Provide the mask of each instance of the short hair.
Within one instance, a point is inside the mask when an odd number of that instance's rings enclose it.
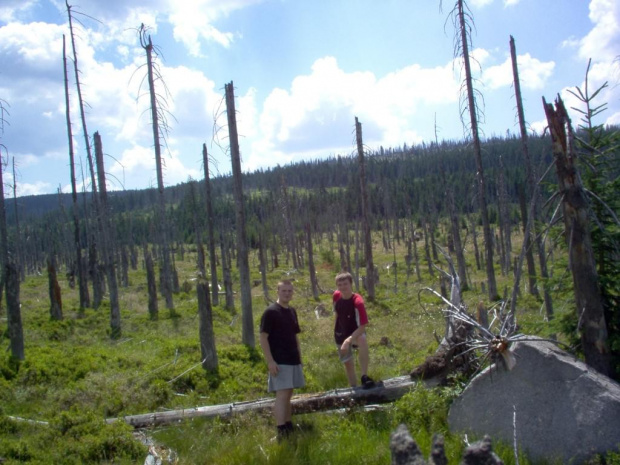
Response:
[[[286,279],[282,280],[280,280],[277,285],[277,290],[279,290],[282,285],[289,285],[293,286],[292,282],[290,280]]]
[[[342,272],[337,275],[335,279],[336,283],[343,280],[348,280],[352,285],[353,281],[353,278],[350,272]]]

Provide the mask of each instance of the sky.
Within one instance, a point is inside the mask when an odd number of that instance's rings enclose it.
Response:
[[[207,144],[212,175],[229,175],[231,168],[224,85],[233,82],[243,172],[355,152],[355,116],[362,123],[363,139],[368,150],[445,140],[463,140],[471,134],[461,120],[462,61],[455,57],[454,0],[72,0],[75,40],[89,138],[97,131],[101,135],[108,190],[156,188],[157,181],[146,72],[146,56],[137,29],[144,23],[157,52],[155,59],[161,78],[155,83],[167,124],[163,154],[163,176],[165,186],[203,179],[202,144]],[[620,3],[616,0],[468,0],[472,21],[471,43],[483,138],[519,134],[509,48],[510,35],[515,39],[528,130],[539,133],[546,127],[542,99],[552,102],[560,94],[568,107],[584,108],[569,91],[584,86],[588,60],[592,60],[588,80],[591,93],[607,81],[596,102],[608,106],[594,123],[620,125]],[[85,144],[76,91],[66,5],[61,0],[0,0],[0,101],[5,110],[0,140],[4,169],[5,194],[12,197],[14,185],[18,196],[71,191],[63,68],[63,34],[67,39],[70,108],[78,183],[89,189]],[[579,124],[579,114],[571,109],[573,124]]]

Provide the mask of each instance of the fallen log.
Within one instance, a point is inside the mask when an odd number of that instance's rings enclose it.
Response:
[[[301,414],[345,408],[361,405],[387,403],[392,402],[400,398],[412,389],[416,384],[423,383],[426,388],[436,387],[439,383],[438,379],[414,380],[409,376],[402,376],[378,382],[376,386],[370,389],[354,388],[337,389],[317,394],[301,394],[293,397],[292,402],[293,414]],[[251,411],[263,411],[270,410],[273,406],[274,398],[264,398],[257,400],[191,408],[169,411],[156,412],[106,419],[106,423],[123,421],[135,428],[144,428],[154,426],[167,425],[185,420],[196,418],[229,417],[235,414]]]

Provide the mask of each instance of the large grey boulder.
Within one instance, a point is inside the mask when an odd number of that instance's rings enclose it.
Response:
[[[515,432],[519,447],[533,459],[559,459],[564,463],[580,463],[595,454],[618,449],[620,445],[620,384],[597,372],[551,343],[541,340],[531,341],[521,341],[513,345],[512,349],[516,357],[516,366],[510,371],[493,366],[484,371],[473,380],[451,407],[448,420],[452,431],[469,433],[479,437],[489,434],[495,439],[512,445]]]

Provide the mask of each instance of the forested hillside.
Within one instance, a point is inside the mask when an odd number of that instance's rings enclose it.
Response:
[[[464,215],[477,211],[475,187],[475,164],[471,155],[471,147],[461,142],[445,142],[441,144],[385,149],[369,154],[367,166],[372,216],[376,222],[375,230],[383,219],[419,219],[428,215],[439,217],[446,215],[445,182],[449,182],[455,192],[457,210]],[[277,206],[282,184],[288,185],[290,200],[295,209],[294,222],[300,233],[307,221],[326,229],[333,222],[334,212],[346,212],[346,221],[356,221],[359,215],[359,169],[355,157],[341,155],[322,160],[307,161],[243,174],[243,185],[247,200],[248,217],[276,227],[282,216]],[[14,233],[16,211],[22,227],[28,232],[25,248],[40,258],[58,238],[48,232],[66,230],[71,217],[71,194],[21,197],[7,204],[7,217],[10,233]],[[133,191],[113,191],[108,194],[118,242],[137,245],[152,242],[152,213],[156,200],[156,188]],[[484,143],[484,162],[489,174],[488,191],[492,219],[497,217],[497,175],[502,157],[509,201],[513,210],[512,223],[518,223],[518,186],[525,186],[525,173],[520,142],[517,138],[496,138]],[[193,241],[194,212],[200,227],[205,227],[205,210],[198,207],[193,213],[190,184],[194,184],[197,205],[203,205],[204,181],[198,180],[164,189],[170,222],[174,227],[173,237],[180,241]],[[215,214],[215,228],[227,230],[234,221],[231,199],[233,182],[230,176],[219,176],[211,180]],[[552,158],[549,137],[530,138],[531,152],[540,176],[549,168]],[[82,216],[90,207],[90,194],[81,193],[78,198]],[[553,170],[542,183],[547,194],[554,191]]]

